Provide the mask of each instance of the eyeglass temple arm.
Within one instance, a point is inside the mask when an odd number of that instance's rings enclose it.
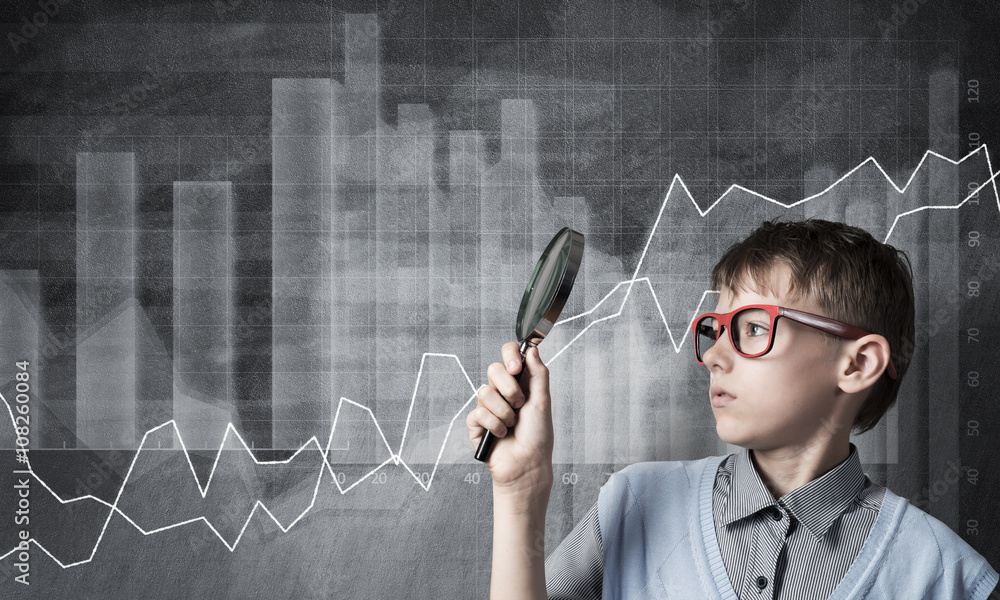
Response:
[[[838,336],[849,339],[858,339],[870,333],[857,327],[835,320],[809,313],[786,308],[779,308],[779,316],[783,316]],[[890,358],[887,365],[887,371],[891,379],[897,379],[897,373]]]

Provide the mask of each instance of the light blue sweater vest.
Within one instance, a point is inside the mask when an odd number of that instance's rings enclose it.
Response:
[[[737,600],[720,554],[713,521],[712,494],[717,468],[725,456],[712,456],[700,460],[636,463],[614,474],[600,490],[598,504],[600,530],[604,549],[603,599],[638,599],[693,598],[715,600]],[[832,594],[829,600],[883,600],[894,599],[917,600],[984,600],[998,581],[998,574],[985,559],[951,529],[887,488],[878,516],[855,561]]]

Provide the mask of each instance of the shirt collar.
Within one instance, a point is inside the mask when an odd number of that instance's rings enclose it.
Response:
[[[823,536],[832,524],[851,504],[866,484],[866,477],[862,469],[856,446],[849,442],[850,454],[844,461],[820,477],[784,495],[776,502],[770,491],[763,482],[750,456],[749,450],[745,448],[736,455],[735,461],[726,461],[722,465],[732,465],[728,497],[723,515],[723,524],[727,525],[772,506],[783,505],[793,517],[809,530],[817,541]]]

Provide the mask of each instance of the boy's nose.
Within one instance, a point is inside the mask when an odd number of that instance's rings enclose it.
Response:
[[[713,364],[720,364],[720,359],[724,360],[728,359],[727,355],[732,351],[730,336],[724,325],[720,330],[719,336],[715,343],[708,349],[703,352],[702,358],[705,366],[711,369]],[[720,366],[726,367],[724,364]],[[724,350],[721,348],[725,346]]]

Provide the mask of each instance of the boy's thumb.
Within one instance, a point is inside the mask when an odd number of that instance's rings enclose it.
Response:
[[[526,354],[526,366],[529,372],[529,388],[532,393],[538,390],[543,392],[547,390],[548,384],[548,370],[540,358],[538,347],[531,347]]]

